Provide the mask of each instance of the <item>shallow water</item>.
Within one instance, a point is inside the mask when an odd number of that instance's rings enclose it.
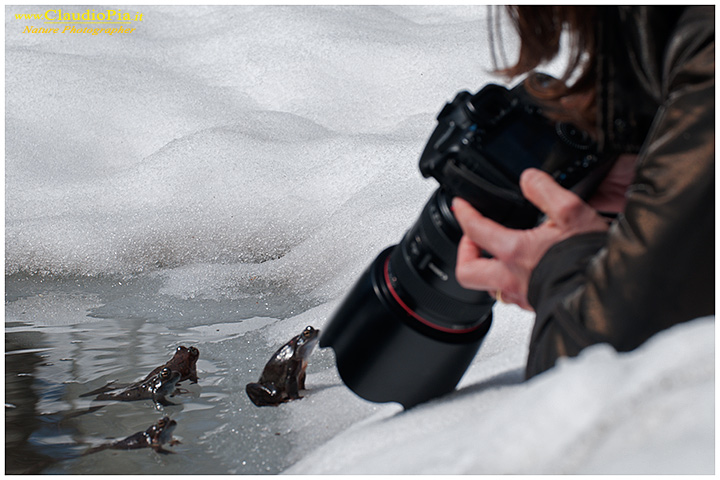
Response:
[[[297,312],[279,301],[248,304],[237,301],[180,300],[157,293],[161,284],[151,277],[88,279],[7,276],[6,282],[6,473],[121,474],[144,473],[182,474],[244,474],[277,473],[288,467],[294,434],[287,422],[288,408],[256,408],[244,394],[244,384],[257,380],[263,365],[278,346],[269,345],[259,330]],[[88,413],[81,412],[101,402],[79,396],[114,380],[123,384],[143,378],[155,367],[166,362],[180,344],[199,348],[198,384],[182,383],[188,392],[170,399],[178,405],[156,408],[150,401],[108,402],[102,409]],[[130,451],[107,450],[79,458],[70,458],[110,439],[120,439],[147,428],[165,414],[178,422],[175,435],[182,443],[171,448],[177,455],[160,455],[149,449]],[[318,367],[328,362],[320,352],[312,361]]]

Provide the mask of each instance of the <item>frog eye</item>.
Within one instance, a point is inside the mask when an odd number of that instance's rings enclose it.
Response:
[[[190,347],[189,350],[190,354],[194,356],[198,356],[199,354],[199,353],[198,349],[194,347]]]
[[[309,326],[303,331],[302,335],[306,338],[309,337],[314,329],[310,326]]]
[[[171,375],[171,371],[169,368],[165,367],[160,372],[160,376],[162,379],[166,379],[170,377]]]

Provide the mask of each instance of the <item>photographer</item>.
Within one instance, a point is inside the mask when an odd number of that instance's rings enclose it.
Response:
[[[558,185],[549,175],[537,170],[525,170],[519,182],[524,195],[547,216],[544,222],[532,230],[511,230],[485,218],[462,199],[454,199],[453,208],[464,234],[458,249],[456,276],[465,288],[490,291],[498,300],[536,311],[526,372],[528,378],[552,367],[559,356],[574,356],[589,345],[606,342],[619,351],[633,350],[655,333],[678,323],[714,313],[714,7],[578,6],[545,7],[523,6],[508,9],[522,41],[518,63],[502,72],[511,77],[527,73],[557,55],[563,28],[569,33],[571,58],[567,72],[561,82],[548,82],[531,75],[526,88],[558,115],[587,130],[597,140],[602,152],[619,156],[617,162],[588,204]],[[618,213],[613,221],[601,213]],[[482,249],[494,258],[481,257]]]

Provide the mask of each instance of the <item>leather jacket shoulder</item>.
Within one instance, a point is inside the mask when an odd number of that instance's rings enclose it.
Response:
[[[598,93],[598,124],[601,129],[601,148],[610,153],[637,153],[644,142],[656,113],[671,89],[668,80],[672,78],[671,66],[683,64],[683,56],[691,55],[709,41],[714,41],[714,6],[691,7],[671,6],[621,6],[601,8],[598,36],[598,75],[596,86]]]

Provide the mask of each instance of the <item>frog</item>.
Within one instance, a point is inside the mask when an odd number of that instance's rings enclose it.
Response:
[[[310,325],[277,350],[266,364],[258,381],[246,384],[246,392],[251,401],[257,406],[277,406],[288,401],[302,398],[299,391],[305,389],[306,370],[309,358],[318,343],[320,331]]]
[[[96,400],[105,400],[132,401],[148,399],[152,399],[156,405],[166,406],[175,404],[169,401],[166,397],[174,393],[177,384],[181,377],[180,372],[174,371],[167,367],[163,367],[156,375],[145,381],[127,388],[117,393],[102,393],[96,397]]]
[[[181,376],[178,383],[188,379],[192,383],[197,383],[198,379],[196,363],[199,357],[199,351],[195,346],[187,347],[181,345],[177,347],[173,357],[163,365],[157,367],[150,372],[144,379],[134,383],[128,384],[120,384],[116,385],[112,382],[90,392],[85,393],[79,396],[84,397],[101,394],[122,388],[127,389],[137,388],[157,375],[164,368],[169,368],[173,371],[179,372]],[[180,391],[175,392],[180,394]]]
[[[157,422],[144,431],[138,432],[121,440],[100,445],[89,449],[82,454],[87,455],[108,449],[123,450],[128,450],[146,448],[152,448],[155,452],[163,454],[171,454],[175,452],[163,448],[164,443],[173,446],[182,443],[178,440],[174,439],[172,435],[177,425],[176,421],[164,416]]]
[[[147,381],[166,367],[181,374],[179,382],[190,380],[191,383],[198,383],[197,369],[196,364],[199,357],[199,350],[193,346],[189,347],[182,346],[178,346],[172,358],[165,364],[156,368],[147,375],[143,381]]]

